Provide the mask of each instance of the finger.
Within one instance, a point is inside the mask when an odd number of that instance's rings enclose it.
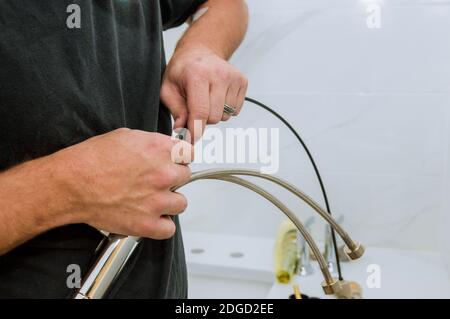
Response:
[[[247,93],[248,85],[248,79],[242,76],[241,80],[241,84],[238,92],[236,106],[237,106],[236,110],[235,115],[239,115],[240,111],[241,112],[245,99]]]
[[[211,87],[210,100],[210,111],[208,120],[207,124],[216,124],[220,122],[222,118],[223,114],[224,104],[226,100],[226,95],[228,88],[223,82],[218,83],[214,83]]]
[[[176,229],[176,225],[175,224],[170,216],[164,215],[166,216],[162,216],[157,220],[155,221],[155,225],[152,233],[152,237],[151,238],[158,240],[168,239],[172,237],[175,233]]]
[[[171,158],[173,163],[178,164],[182,164],[184,165],[192,163],[194,159],[194,147],[191,143],[189,139],[188,141],[183,141],[174,139],[174,143],[172,147],[171,154]]]
[[[210,103],[209,96],[209,91],[210,87],[208,81],[203,79],[197,79],[197,80],[188,82],[187,87],[188,122],[187,127],[190,132],[194,142],[198,140],[202,136],[209,114]]]
[[[111,233],[115,233],[128,236],[137,236],[142,237],[153,238],[154,232],[155,234],[156,222],[160,217],[156,216],[146,213],[142,213],[138,214],[128,214],[126,219],[121,216],[113,216],[108,220],[111,226],[106,229]],[[91,225],[95,227],[97,225]],[[120,218],[113,218],[118,217]]]
[[[177,215],[185,211],[187,207],[187,200],[185,196],[179,193],[175,192],[170,192],[166,195],[167,201],[167,206],[168,207],[164,208],[163,214],[166,215],[170,215],[172,216]]]
[[[168,185],[165,185],[166,187],[173,188],[186,183],[190,180],[192,174],[191,171],[190,167],[186,165],[172,164],[168,166],[168,180],[167,178]]]
[[[235,83],[232,83],[228,89],[226,97],[225,103],[234,109],[237,110],[237,98],[239,90],[239,86]],[[232,115],[224,113],[223,112],[222,119],[223,121],[227,121]]]
[[[186,127],[186,124],[188,116],[188,111],[186,101],[176,86],[170,83],[166,83],[161,87],[160,97],[165,106],[169,109],[171,113],[174,118],[174,129]]]
[[[160,190],[172,190],[177,187],[186,183],[190,180],[191,176],[191,171],[189,167],[190,166],[171,163],[167,163],[159,168],[158,173],[155,180],[152,180],[152,185]]]

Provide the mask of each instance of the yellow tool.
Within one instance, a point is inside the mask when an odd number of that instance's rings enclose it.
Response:
[[[277,282],[285,284],[289,283],[296,272],[298,268],[299,260],[299,256],[297,240],[297,229],[293,223],[289,220],[285,220],[280,226],[278,232],[274,251],[275,271],[275,275]]]

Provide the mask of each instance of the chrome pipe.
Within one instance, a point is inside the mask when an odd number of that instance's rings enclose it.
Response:
[[[106,242],[103,246],[98,259],[97,260],[83,280],[81,287],[77,292],[74,299],[102,299],[120,273],[142,238],[138,237],[132,236],[125,236],[114,234],[110,234],[107,238]]]

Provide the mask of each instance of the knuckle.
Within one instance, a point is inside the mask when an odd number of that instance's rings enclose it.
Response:
[[[156,150],[156,152],[163,152],[169,150],[172,144],[171,142],[171,138],[168,136],[158,133],[149,133],[152,134],[152,137],[148,139],[148,141],[149,147]]]
[[[221,66],[220,66],[216,68],[215,72],[215,76],[222,81],[226,81],[226,80],[230,79],[230,72],[228,68]]]
[[[206,79],[208,76],[208,71],[206,67],[199,63],[198,63],[194,65],[194,67],[187,71],[187,78],[193,81],[194,82],[202,81]]]

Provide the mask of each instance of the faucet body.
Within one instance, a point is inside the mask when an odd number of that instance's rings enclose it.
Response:
[[[81,287],[77,292],[74,299],[101,299],[121,272],[123,268],[139,243],[141,239],[140,237],[130,236],[125,236],[114,234],[109,234],[101,244],[100,242],[100,256],[85,277]]]
[[[311,262],[310,250],[309,246],[305,240],[297,230],[297,241],[299,261],[299,265],[297,273],[300,276],[306,276],[310,275],[314,273],[314,269]],[[310,217],[304,224],[305,227],[308,232],[311,232],[311,226],[314,221],[314,217]]]

